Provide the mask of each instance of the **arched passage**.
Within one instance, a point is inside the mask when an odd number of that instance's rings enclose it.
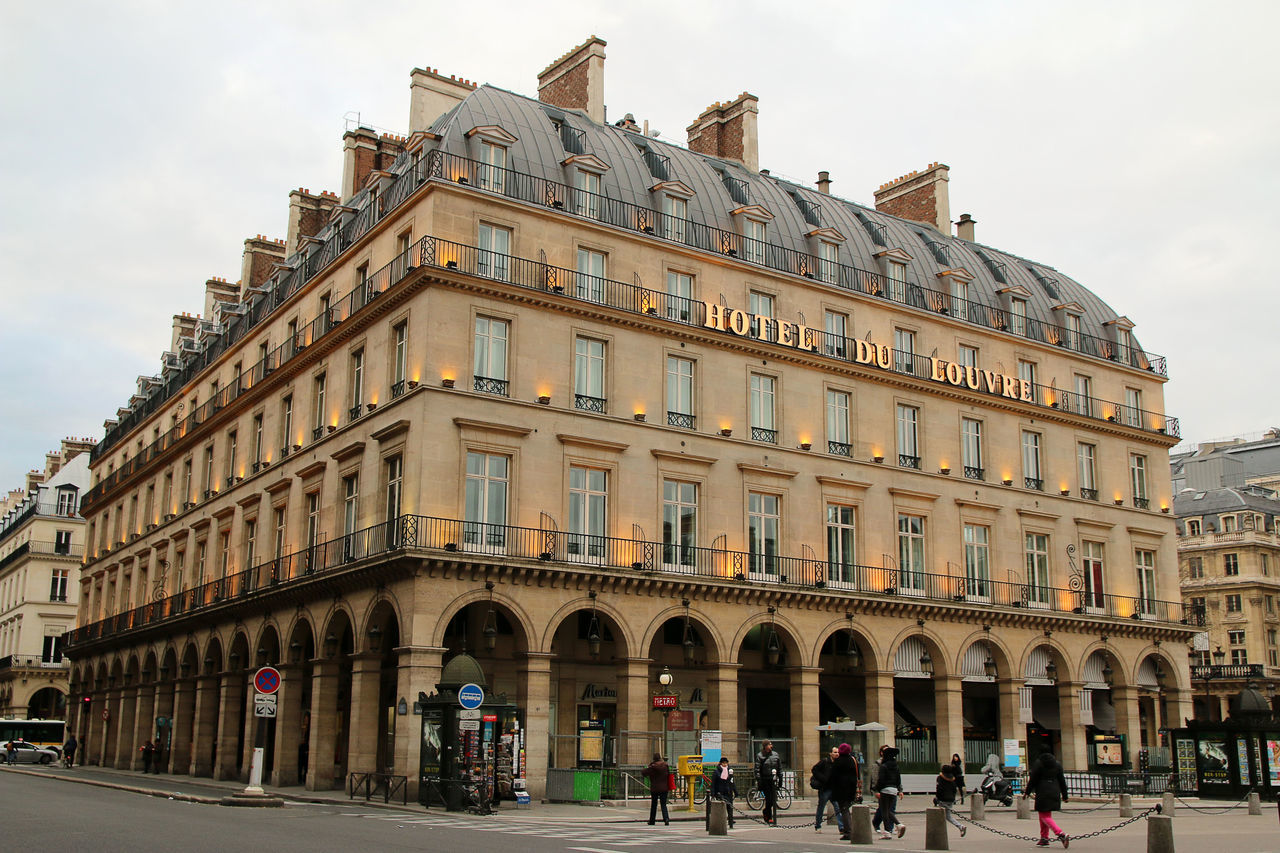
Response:
[[[312,624],[300,615],[289,630],[287,646],[282,651],[283,657],[282,682],[277,701],[277,718],[275,724],[275,746],[276,760],[271,779],[274,785],[292,785],[305,783],[309,772],[311,743],[312,694],[318,653]]]
[[[1064,740],[1064,729],[1075,716],[1076,712],[1069,704],[1073,699],[1073,694],[1058,687],[1060,683],[1071,683],[1071,676],[1066,659],[1055,645],[1042,641],[1029,650],[1023,664],[1023,692],[1020,701],[1024,715],[1029,706],[1031,720],[1026,726],[1029,761],[1033,761],[1043,752],[1051,752],[1070,761],[1064,750],[1072,745]],[[1079,733],[1070,728],[1066,728],[1070,740],[1074,742]]]
[[[804,765],[802,724],[816,716],[817,680],[817,669],[805,669],[797,631],[769,608],[766,613],[758,614],[743,625],[736,639],[735,657],[739,665],[738,684],[739,755],[747,760],[757,754],[765,740],[772,741],[785,769]]]
[[[355,643],[354,627],[347,609],[337,607],[330,613],[320,644],[312,682],[310,752],[308,764],[307,787],[311,790],[330,790],[344,785],[347,772],[350,740],[352,672]]]
[[[898,640],[892,659],[894,706],[894,743],[900,750],[899,765],[922,773],[936,767],[940,759],[939,736],[946,733],[949,742],[962,740],[962,732],[949,730],[949,721],[955,716],[950,706],[942,703],[960,699],[950,693],[935,690],[935,679],[942,682],[949,675],[947,658],[934,638],[917,629]]]
[[[26,714],[29,719],[43,719],[60,720],[65,719],[67,706],[67,698],[66,694],[54,687],[45,687],[36,691],[29,700],[27,705]]]

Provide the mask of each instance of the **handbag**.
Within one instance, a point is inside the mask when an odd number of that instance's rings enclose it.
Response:
[[[816,775],[811,775],[809,782],[810,788],[816,791],[822,790],[821,789],[820,783]]]

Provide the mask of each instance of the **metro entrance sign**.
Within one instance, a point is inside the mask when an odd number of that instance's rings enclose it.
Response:
[[[652,708],[666,710],[678,709],[679,705],[679,696],[676,694],[656,694],[652,696]]]

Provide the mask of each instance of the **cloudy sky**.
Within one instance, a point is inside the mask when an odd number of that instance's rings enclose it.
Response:
[[[0,489],[14,488],[65,435],[102,437],[102,422],[129,399],[137,375],[157,373],[175,311],[201,311],[206,278],[238,279],[243,239],[255,234],[284,237],[289,189],[340,189],[341,135],[351,120],[398,133],[408,126],[408,71],[420,65],[536,96],[536,72],[593,33],[608,41],[604,94],[611,119],[630,111],[681,144],[687,124],[709,104],[748,90],[760,98],[760,163],[775,174],[807,182],[829,169],[836,194],[868,204],[877,185],[936,160],[951,165],[951,215],[973,214],[979,241],[1052,265],[1083,283],[1135,323],[1143,347],[1170,359],[1165,406],[1192,442],[1280,426],[1274,374],[1280,291],[1261,272],[1275,265],[1269,223],[1280,191],[1279,67],[1272,45],[1280,3],[807,2],[487,3],[185,2],[61,2],[6,5],[0,16],[0,102],[7,129],[0,137],[0,184],[8,194],[0,220]]]

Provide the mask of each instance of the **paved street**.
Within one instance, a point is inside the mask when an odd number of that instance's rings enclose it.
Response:
[[[779,817],[784,828],[768,828],[742,818],[729,838],[708,838],[700,821],[681,820],[687,813],[675,812],[671,827],[646,827],[647,809],[544,805],[485,818],[410,807],[371,807],[347,801],[339,792],[313,793],[291,788],[277,792],[289,797],[311,797],[318,802],[291,801],[282,809],[237,809],[121,790],[122,786],[152,789],[181,797],[216,798],[241,788],[237,784],[98,769],[0,768],[0,800],[6,804],[2,835],[4,851],[90,850],[95,853],[259,849],[272,851],[429,850],[493,853],[560,851],[594,853],[693,848],[709,851],[775,851],[779,853],[818,853],[849,848],[829,829],[814,834],[809,810],[799,803]],[[1177,853],[1275,853],[1280,850],[1280,829],[1274,804],[1264,804],[1262,816],[1248,816],[1242,807],[1221,815],[1200,814],[1180,805],[1174,822]],[[1146,848],[1145,822],[1141,820],[1107,835],[1073,842],[1071,850],[1142,851]],[[854,849],[911,853],[924,849],[922,798],[908,798],[904,819],[909,828],[906,838]],[[1027,850],[1032,844],[971,827],[966,838],[950,835],[951,850],[992,851]],[[1120,823],[1112,803],[1092,812],[1071,811],[1059,815],[1059,821],[1074,837]],[[1017,821],[1011,809],[991,810],[987,824],[1002,831],[1026,836],[1035,832],[1036,821]],[[1223,804],[1191,802],[1198,807],[1219,812]],[[1071,803],[1073,809],[1089,808],[1091,804]]]

